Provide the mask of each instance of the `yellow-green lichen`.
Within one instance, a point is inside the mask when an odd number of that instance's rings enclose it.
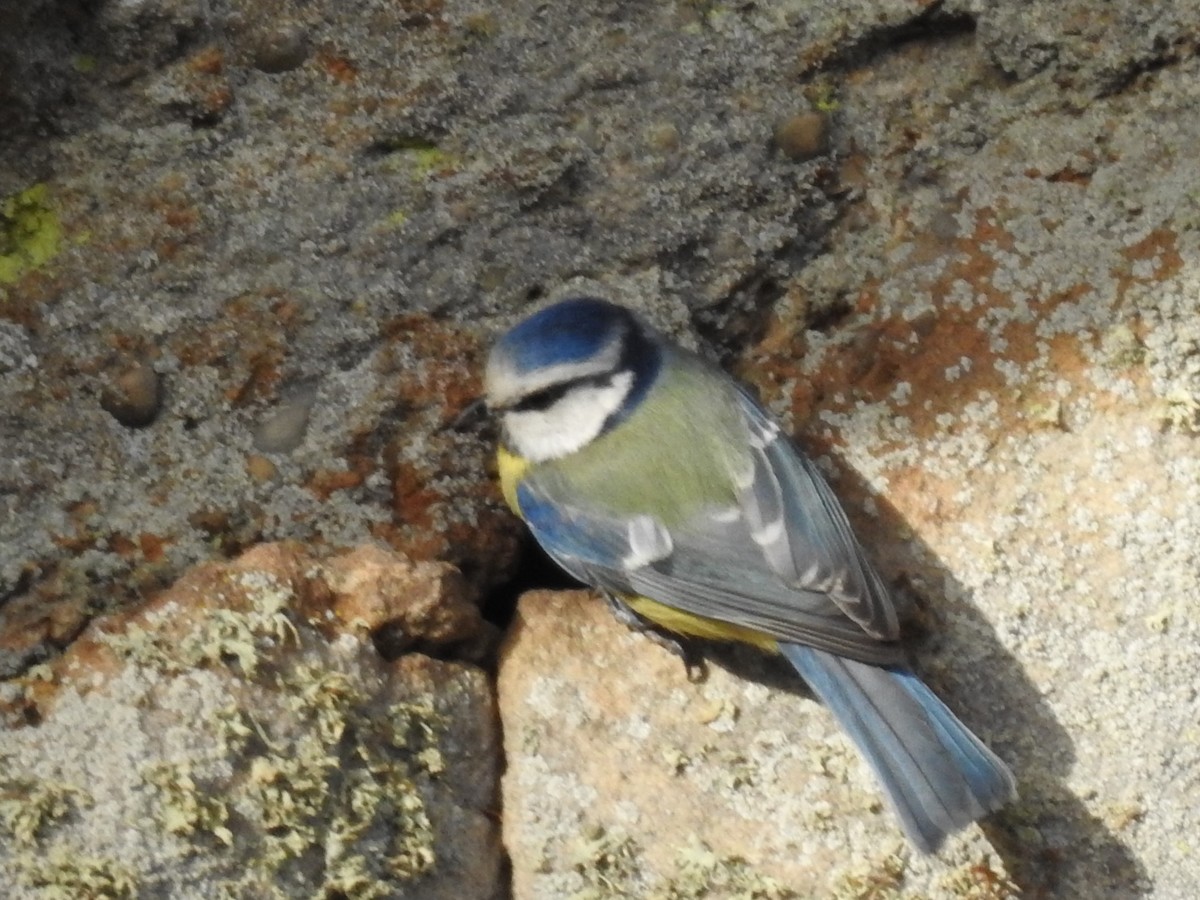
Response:
[[[58,845],[45,852],[27,852],[13,859],[13,870],[17,883],[28,889],[36,890],[41,900],[78,900],[83,897],[92,900],[132,900],[137,894],[137,881],[131,870],[116,861],[86,856],[67,846]]]
[[[1016,900],[1022,893],[1019,887],[1004,874],[996,871],[986,862],[977,862],[956,869],[943,878],[941,886],[958,898],[965,900]]]
[[[454,158],[446,152],[435,147],[411,152],[411,159],[414,172],[420,176],[425,176],[439,170],[451,166]]]
[[[389,742],[395,748],[418,750],[427,747],[435,738],[439,728],[444,724],[443,719],[430,702],[403,701],[394,704],[390,707],[385,725]]]
[[[834,900],[896,900],[900,899],[907,863],[906,858],[897,851],[874,861],[864,870],[850,873],[841,879],[831,895]]]
[[[1100,341],[1101,359],[1102,363],[1112,369],[1124,369],[1143,363],[1146,356],[1146,349],[1136,332],[1129,324],[1123,322],[1116,325],[1101,335]]]
[[[340,900],[377,900],[382,897],[393,896],[395,892],[393,887],[383,882],[375,875],[368,871],[366,859],[361,854],[326,861],[326,876],[319,897]]]
[[[815,109],[820,112],[829,113],[837,111],[841,105],[838,99],[838,86],[831,81],[823,79],[819,79],[806,90],[807,96]]]
[[[1177,387],[1168,392],[1160,401],[1160,418],[1167,427],[1181,432],[1193,434],[1200,433],[1200,400],[1182,387]]]
[[[170,833],[185,837],[200,832],[212,834],[220,843],[229,846],[233,844],[233,834],[227,826],[229,811],[225,801],[211,792],[198,788],[191,763],[186,761],[177,763],[158,762],[148,767],[144,774],[146,781],[158,788],[161,796],[160,823]]]
[[[586,886],[573,894],[571,900],[607,900],[611,898],[635,896],[639,893],[635,889],[641,877],[640,848],[630,835],[618,830],[608,830],[600,826],[595,826],[582,834],[573,850],[573,869],[583,880]]]
[[[636,896],[654,900],[700,900],[711,897],[721,897],[730,900],[792,900],[800,895],[772,878],[755,871],[747,861],[737,856],[721,856],[694,836],[690,843],[678,852],[674,868],[648,886],[649,878],[643,868],[641,848],[633,838],[619,830],[609,830],[598,826],[587,830],[574,847],[573,869],[585,884],[572,895],[572,900],[609,900]]]
[[[746,860],[736,856],[720,856],[697,839],[678,854],[676,870],[662,887],[649,893],[649,900],[701,900],[708,897],[723,897],[732,900],[791,900],[799,895],[776,880],[755,871]]]
[[[390,754],[378,754],[367,760],[369,769],[385,788],[388,796],[388,815],[396,836],[387,859],[388,868],[396,876],[405,879],[415,878],[432,868],[436,860],[434,831],[414,779],[423,776],[435,779],[444,769],[444,762],[436,741],[444,721],[429,699],[422,701],[406,701],[392,704],[386,717],[376,727],[382,730],[379,743],[390,748]]]
[[[0,778],[0,829],[19,846],[29,847],[35,844],[49,827],[64,817],[77,805],[90,805],[91,799],[86,791],[69,784],[30,778]]]
[[[721,773],[720,780],[723,790],[730,792],[738,790],[743,787],[757,785],[761,780],[762,775],[759,763],[742,753],[719,749],[714,744],[705,744],[686,752],[678,748],[669,748],[663,751],[662,759],[673,775],[681,775],[700,762],[710,763],[713,769]]]
[[[344,809],[332,821],[325,848],[326,865],[343,862],[348,859],[347,848],[362,836],[374,819],[385,796],[384,788],[367,770],[359,769],[347,773]]]
[[[388,229],[399,229],[409,221],[409,214],[403,209],[397,209],[387,215],[383,222],[384,226]]]
[[[694,762],[693,758],[680,748],[673,747],[662,750],[661,757],[670,772],[674,775],[681,775],[690,768]]]
[[[211,719],[221,752],[241,751],[255,733],[266,742],[266,737],[261,727],[250,715],[246,713],[235,703],[229,703],[215,711]],[[252,725],[246,725],[248,719]]]
[[[455,164],[454,157],[435,143],[426,139],[409,135],[395,135],[383,138],[376,142],[376,148],[390,157],[383,168],[393,171],[408,171],[417,176],[422,178],[438,170],[449,168]]]
[[[1064,427],[1064,409],[1060,400],[1056,398],[1051,398],[1043,402],[1033,401],[1026,404],[1024,410],[1025,416],[1031,425],[1049,428],[1060,429]]]
[[[186,610],[171,606],[152,612],[148,621],[107,638],[108,644],[133,662],[169,674],[184,675],[228,692],[228,700],[206,719],[205,737],[178,756],[149,763],[141,773],[155,800],[152,813],[161,831],[195,843],[198,853],[235,856],[238,874],[227,885],[229,896],[295,896],[297,890],[329,898],[394,896],[399,883],[418,879],[436,865],[436,837],[423,793],[447,766],[439,740],[445,725],[431,694],[421,693],[386,705],[362,679],[377,674],[339,667],[315,631],[295,621],[290,590],[265,573],[243,572],[232,576],[238,608]]]
[[[295,667],[287,678],[287,705],[293,713],[311,715],[315,720],[318,734],[324,744],[335,745],[341,738],[355,705],[362,703],[364,699],[345,674],[302,664]]]
[[[60,252],[63,235],[61,221],[51,205],[47,185],[40,182],[0,202],[0,284],[12,284],[28,271],[43,266]]]
[[[367,710],[367,699],[344,674],[302,663],[279,675],[278,683],[292,717],[307,720],[309,726],[289,738],[262,736],[269,751],[252,758],[246,782],[249,806],[264,837],[260,856],[263,879],[268,882],[291,861],[317,851],[324,861],[323,896],[378,897],[373,884],[392,885],[384,894],[394,890],[394,880],[413,880],[431,869],[435,862],[435,834],[414,778],[437,776],[445,765],[435,742],[440,720],[430,703],[400,702],[382,717]],[[370,832],[391,834],[391,842],[382,853],[364,854],[356,843]]]
[[[728,697],[707,698],[696,708],[696,718],[703,725],[724,727],[735,724],[740,717],[741,713],[736,703]]]
[[[721,762],[722,779],[726,790],[730,792],[737,791],[743,787],[752,786],[758,783],[761,777],[758,765],[752,760],[740,753],[731,753]]]
[[[387,867],[391,874],[403,880],[414,879],[431,870],[436,862],[436,856],[434,844],[435,836],[422,799],[412,782],[400,776],[399,771],[393,771],[387,785],[389,789],[389,801],[392,807],[391,820],[397,831],[397,837],[393,844],[393,848],[386,858]]]
[[[256,674],[263,652],[290,640],[298,642],[298,633],[286,610],[293,594],[272,577],[262,572],[246,572],[239,576],[240,584],[247,589],[252,605],[247,611],[224,608],[213,609],[181,638],[160,630],[150,631],[136,624],[128,626],[124,632],[106,635],[102,639],[117,652],[134,662],[171,673],[177,673],[192,668],[236,661],[243,674],[252,677]],[[160,618],[165,619],[170,611],[160,611]]]
[[[325,811],[330,799],[330,776],[339,766],[339,759],[318,742],[302,738],[284,754],[268,754],[254,758],[250,765],[248,787],[253,806],[259,815],[259,824],[265,835],[265,852],[262,858],[269,869],[277,869],[289,859],[298,857],[318,843],[317,823]]]
[[[415,756],[415,761],[420,769],[429,775],[435,777],[444,773],[446,767],[444,758],[439,748],[435,746],[430,746],[418,752]]]

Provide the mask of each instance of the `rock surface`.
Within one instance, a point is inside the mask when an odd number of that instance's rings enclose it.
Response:
[[[474,666],[411,654],[386,663],[357,626],[342,626],[337,609],[367,607],[381,571],[416,593],[437,593],[439,579],[413,578],[411,562],[370,549],[323,563],[290,546],[264,545],[229,563],[196,568],[158,599],[131,614],[98,620],[55,664],[33,674],[8,703],[35,724],[0,731],[0,859],[7,897],[367,897],[492,898],[500,895],[502,857],[495,815],[500,759],[494,705],[486,674]],[[451,615],[463,602],[444,592],[442,607]]]
[[[926,861],[910,853],[853,748],[794,675],[744,658],[737,673],[713,664],[704,683],[689,683],[680,659],[620,625],[596,597],[577,592],[525,594],[502,657],[499,696],[505,731],[504,836],[512,860],[515,897],[854,897],[877,880],[881,892],[905,887],[916,896],[961,896],[953,892],[993,877],[999,886],[1007,882],[1003,864],[978,832],[952,841],[938,860]],[[999,748],[1001,734],[984,731]]]
[[[723,654],[702,683],[688,682],[681,660],[614,621],[605,605],[586,592],[525,594],[502,655],[499,699],[505,730],[504,835],[512,861],[514,897],[902,897],[1017,896],[1003,857],[986,838],[1003,846],[1020,817],[1007,814],[951,840],[937,858],[924,858],[907,848],[868,771],[835,724],[784,665],[749,654]],[[990,704],[968,701],[954,704],[972,721],[985,721]],[[1002,753],[1010,738],[1000,729],[979,730]]]
[[[981,836],[970,834],[944,867],[889,863],[875,840],[893,834],[867,785],[847,787],[809,854],[840,840],[847,896],[1004,896],[1008,878],[1029,896],[1190,898],[1200,877],[1193,601],[1200,541],[1200,203],[1194,161],[1200,138],[1200,1],[842,0],[761,4],[593,2],[583,4],[369,1],[166,0],[96,3],[0,3],[0,675],[7,704],[32,716],[25,692],[51,703],[39,663],[82,654],[92,618],[140,604],[197,563],[273,539],[303,539],[317,556],[373,541],[462,571],[427,570],[451,591],[481,592],[511,577],[519,534],[488,477],[489,437],[454,423],[476,392],[483,346],[532,303],[582,289],[621,299],[710,350],[751,383],[826,468],[887,575],[915,597],[920,655],[932,681],[1011,758],[1024,798]],[[626,828],[617,811],[586,834],[583,854],[685,891],[752,895],[767,858],[747,870],[674,834],[669,849]],[[487,641],[457,636],[431,648],[409,630],[422,621],[455,636],[462,622],[433,604],[364,630],[388,653],[420,650],[487,663]],[[813,704],[721,679],[711,689],[778,715],[788,751],[837,745]],[[573,817],[576,801],[532,780],[509,805],[541,812],[505,823],[513,848],[537,847],[539,822]],[[560,875],[594,894],[567,856],[539,859],[514,850],[515,882]],[[129,873],[105,870],[99,849],[76,865],[89,890],[121,894]],[[203,675],[273,711],[282,700],[212,666]],[[34,789],[35,807],[73,827],[71,791]],[[780,788],[814,801],[841,786],[840,775]],[[739,791],[686,801],[687,773],[669,781],[675,802],[737,804]],[[538,660],[541,631],[528,626],[508,658]],[[394,614],[370,588],[350,619]],[[658,651],[616,641],[609,669]],[[122,759],[96,718],[91,758]],[[351,662],[304,645],[314,663],[342,673]],[[953,882],[954,865],[986,860],[975,882]],[[651,689],[691,690],[668,664]],[[802,891],[829,873],[780,869]],[[57,727],[51,706],[40,729],[0,732],[1,743]],[[553,658],[544,677],[563,680],[582,664]],[[370,663],[362,684],[384,684],[395,666]],[[811,815],[777,822],[796,845]],[[375,650],[357,633],[351,660]],[[650,752],[646,778],[664,777]]]

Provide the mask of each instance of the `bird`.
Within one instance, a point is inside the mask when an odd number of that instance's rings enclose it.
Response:
[[[785,658],[829,710],[869,765],[909,842],[924,854],[936,853],[946,837],[1016,798],[1016,780],[1007,765],[964,725],[906,663],[896,602],[855,536],[837,498],[812,461],[799,450],[749,390],[709,360],[679,345],[626,307],[593,296],[566,298],[526,315],[494,341],[485,364],[483,403],[500,425],[496,464],[504,498],[549,556],[572,577],[605,593],[622,618],[675,638],[741,642]]]

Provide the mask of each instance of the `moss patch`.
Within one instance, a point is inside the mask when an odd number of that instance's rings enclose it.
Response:
[[[387,155],[389,159],[384,168],[393,171],[408,171],[419,178],[424,178],[435,172],[453,167],[456,162],[454,156],[442,149],[434,142],[420,137],[409,135],[395,135],[382,138],[375,145],[376,151]]]
[[[51,205],[47,185],[38,183],[4,200],[0,207],[0,284],[13,284],[28,271],[43,266],[60,252],[63,236],[62,226],[57,214]]]

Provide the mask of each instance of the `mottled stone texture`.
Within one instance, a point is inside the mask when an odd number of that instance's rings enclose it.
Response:
[[[1020,774],[1023,800],[941,862],[898,865],[880,844],[895,834],[854,773],[788,782],[806,807],[783,816],[764,797],[758,815],[796,855],[729,862],[740,843],[698,850],[681,831],[666,846],[598,794],[580,858],[557,836],[543,859],[538,827],[574,816],[578,797],[534,778],[504,813],[519,889],[601,858],[633,879],[658,873],[676,896],[766,895],[765,871],[806,890],[833,884],[849,896],[1005,894],[1007,878],[1031,896],[1185,898],[1200,881],[1195,596],[1200,524],[1200,198],[1194,158],[1200,142],[1200,3],[1195,0],[708,3],[208,0],[0,3],[0,676],[11,707],[97,614],[133,608],[205,559],[233,557],[263,540],[300,539],[314,556],[368,543],[404,552],[412,565],[453,564],[469,606],[514,572],[519,532],[490,480],[490,434],[457,418],[476,394],[483,351],[495,332],[533,304],[584,289],[627,302],[716,355],[751,384],[827,470],[886,574],[914,598],[918,652],[932,681],[996,742]],[[388,655],[423,651],[487,664],[487,636],[426,646],[401,624],[369,624],[395,612],[378,589],[349,613]],[[693,691],[653,649],[595,623],[614,657],[590,661],[662,691]],[[818,708],[790,694],[757,694],[789,753],[836,745]],[[510,654],[570,691],[592,648],[559,673],[558,631],[534,614]],[[716,766],[682,731],[664,746],[651,729],[624,767],[651,783],[665,751]],[[687,797],[696,778],[671,777],[671,804],[737,804],[744,786]],[[121,895],[127,874],[78,864],[89,890]],[[419,603],[406,614],[453,635],[464,620]],[[597,740],[579,743],[579,771],[614,767]],[[36,807],[51,811],[74,801],[44,783]],[[752,684],[728,679],[717,685],[737,702]],[[956,881],[967,860],[987,860],[974,881]],[[545,727],[545,760],[564,753]]]
[[[6,693],[9,728],[0,733],[0,854],[8,897],[366,897],[491,898],[500,896],[502,855],[495,816],[500,766],[498,723],[486,673],[475,667],[410,653],[390,663],[379,656],[356,619],[343,623],[342,609],[370,607],[376,584],[384,580],[399,591],[394,604],[438,593],[446,616],[473,612],[440,577],[392,554],[369,548],[323,561],[285,545],[263,545],[233,562],[198,566],[153,602],[129,614],[98,619],[57,661]],[[435,646],[445,630],[436,625],[419,635]]]
[[[782,661],[773,666],[748,654],[711,664],[704,683],[689,683],[681,660],[614,621],[604,603],[586,593],[539,593],[524,595],[502,656],[499,692],[508,764],[504,778],[505,842],[513,861],[515,897],[600,896],[605,878],[615,882],[615,896],[709,896],[684,892],[704,886],[718,896],[849,897],[875,877],[925,896],[956,896],[954,890],[992,878],[1005,883],[1005,864],[978,831],[952,840],[935,863],[911,855],[857,752]],[[761,893],[724,893],[724,880],[732,879],[748,892],[755,884]],[[1000,731],[981,729],[998,748],[1005,740]],[[620,871],[610,871],[609,854],[621,857]],[[696,868],[699,857],[711,865],[701,878]]]

